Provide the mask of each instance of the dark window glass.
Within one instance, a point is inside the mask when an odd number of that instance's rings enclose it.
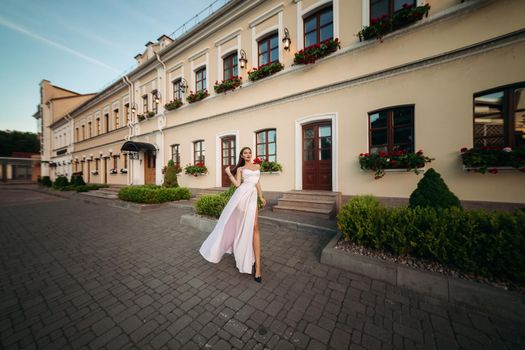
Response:
[[[304,19],[304,47],[308,47],[317,44],[321,43],[323,41],[333,38],[333,10],[331,6],[330,7],[326,7],[310,15]]]
[[[196,92],[198,92],[206,90],[206,68],[202,68],[195,72],[195,88]]]
[[[258,64],[259,66],[275,62],[279,60],[278,50],[279,42],[277,32],[263,38],[258,41]]]
[[[370,20],[382,18],[380,17],[385,16],[391,16],[395,12],[403,8],[404,4],[416,6],[416,0],[370,0]]]
[[[394,152],[400,150],[410,152],[414,152],[414,106],[400,107],[390,108],[375,112],[369,114],[369,125],[370,153],[387,152]]]
[[[229,55],[223,59],[223,74],[224,80],[226,80],[238,75],[238,57],[237,52],[234,53],[230,55]]]

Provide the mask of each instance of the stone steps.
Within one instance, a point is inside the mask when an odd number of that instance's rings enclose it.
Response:
[[[334,217],[336,213],[336,204],[340,197],[340,193],[323,191],[312,191],[306,190],[302,191],[296,190],[286,192],[278,201],[278,204],[273,207],[273,211],[294,214],[302,214],[322,218],[329,219]]]

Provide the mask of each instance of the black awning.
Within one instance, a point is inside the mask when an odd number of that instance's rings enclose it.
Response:
[[[137,142],[131,141],[127,141],[122,145],[121,150],[122,151],[129,151],[133,152],[146,151],[156,151],[156,149],[154,145],[149,143]]]

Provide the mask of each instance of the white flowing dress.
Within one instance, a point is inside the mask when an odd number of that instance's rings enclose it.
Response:
[[[252,265],[255,261],[253,247],[253,234],[255,217],[257,209],[257,194],[256,185],[259,180],[260,174],[259,170],[242,169],[242,175],[243,181],[234,193],[223,210],[214,229],[203,243],[199,251],[202,256],[207,260],[213,263],[218,263],[222,258],[225,253],[231,254],[233,252],[237,267],[241,273],[252,273]]]

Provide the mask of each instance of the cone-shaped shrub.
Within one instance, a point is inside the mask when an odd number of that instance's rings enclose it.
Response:
[[[85,181],[83,179],[82,175],[73,175],[71,178],[71,185],[76,186],[82,186],[86,185]]]
[[[166,187],[178,187],[177,172],[177,170],[173,161],[174,160],[170,160],[168,163],[164,176],[164,181],[163,186]]]
[[[409,207],[413,208],[418,207],[430,207],[438,209],[442,209],[454,207],[462,208],[460,201],[449,189],[439,174],[432,167],[429,170],[425,172],[424,176],[419,182],[415,191],[411,194]]]

